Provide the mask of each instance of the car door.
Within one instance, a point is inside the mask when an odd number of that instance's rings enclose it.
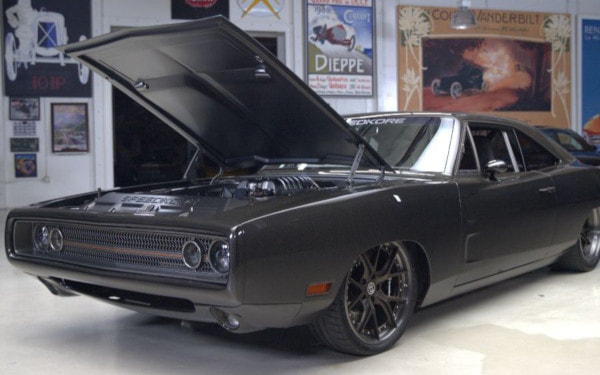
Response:
[[[551,234],[554,228],[556,204],[555,189],[552,179],[545,173],[528,167],[523,161],[523,157],[516,134],[512,128],[493,124],[469,124],[462,160],[457,175],[462,211],[464,266],[457,279],[456,285],[458,286],[497,274],[543,258],[551,243]],[[485,165],[492,160],[503,160],[509,169],[504,173],[497,173],[490,176],[485,173]]]

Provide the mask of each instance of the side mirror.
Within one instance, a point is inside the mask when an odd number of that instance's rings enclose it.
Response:
[[[508,167],[506,163],[502,160],[495,159],[490,161],[485,165],[484,170],[491,180],[495,180],[495,174],[498,173],[504,173],[508,171]]]

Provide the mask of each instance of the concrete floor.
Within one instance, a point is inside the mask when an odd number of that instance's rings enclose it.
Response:
[[[462,374],[599,374],[600,363],[600,268],[591,273],[577,274],[553,272],[547,268],[425,309],[417,313],[404,336],[391,351],[368,358],[358,358],[333,352],[315,343],[306,329],[272,330],[243,335],[230,334],[215,326],[190,324],[138,314],[82,297],[60,298],[53,296],[36,280],[12,268],[2,253],[0,260],[0,374],[38,374],[42,373],[81,374],[246,374]],[[5,211],[0,211],[0,227],[4,228]],[[4,241],[2,232],[0,239],[2,252]]]

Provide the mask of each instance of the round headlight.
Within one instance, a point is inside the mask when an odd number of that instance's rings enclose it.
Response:
[[[230,268],[230,254],[229,247],[227,243],[223,241],[217,241],[212,244],[210,251],[210,262],[213,269],[217,272],[222,274],[228,272]]]
[[[50,232],[49,236],[50,248],[55,251],[59,252],[62,251],[64,244],[64,238],[62,233],[60,229],[58,228],[53,228]]]
[[[194,241],[188,241],[183,245],[182,250],[182,254],[183,260],[186,266],[191,269],[195,269],[199,268],[202,262],[202,252],[200,247],[198,243]]]
[[[42,225],[35,226],[33,235],[34,245],[37,250],[45,251],[49,249],[50,243],[50,232],[47,226]]]

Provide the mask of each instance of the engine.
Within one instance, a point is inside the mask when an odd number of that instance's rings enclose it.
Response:
[[[300,191],[318,189],[319,187],[310,177],[302,176],[292,176],[290,177],[281,177],[261,179],[250,179],[241,181],[237,186],[234,195],[237,198],[243,198],[247,197],[256,198],[260,198],[281,195],[290,195]]]
[[[232,178],[225,178],[213,184],[207,184],[172,187],[157,190],[129,192],[109,192],[79,206],[69,208],[88,211],[105,212],[127,212],[139,215],[176,214],[198,211],[221,211],[251,202],[271,199],[277,196],[288,196],[305,191],[322,189],[312,178],[305,176],[265,177],[257,177],[236,179]]]

